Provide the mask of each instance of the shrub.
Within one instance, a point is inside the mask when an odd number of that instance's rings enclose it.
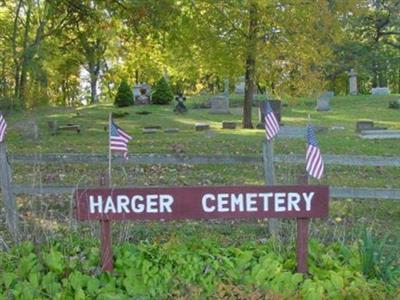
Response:
[[[166,78],[161,78],[157,83],[155,87],[155,90],[152,96],[152,102],[156,104],[161,104],[161,105],[170,103],[173,99],[173,94],[169,85],[165,79]]]
[[[134,104],[133,98],[133,94],[126,80],[123,80],[120,85],[116,96],[114,104],[118,107],[124,107],[129,106]]]

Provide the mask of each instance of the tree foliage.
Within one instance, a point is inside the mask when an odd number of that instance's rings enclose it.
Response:
[[[324,89],[333,89],[337,93],[347,93],[347,71],[354,67],[359,75],[359,84],[361,91],[367,93],[371,87],[388,85],[392,90],[400,92],[400,6],[396,0],[328,0],[303,1],[297,0],[191,1],[159,0],[77,1],[47,0],[41,1],[17,0],[4,2],[0,9],[0,54],[0,94],[3,103],[8,102],[10,107],[19,105],[26,107],[49,103],[75,106],[84,96],[92,103],[115,98],[119,84],[124,77],[132,81],[154,84],[161,76],[167,77],[170,84],[177,89],[194,93],[204,90],[214,94],[220,92],[225,78],[234,83],[241,75],[246,77],[246,90],[243,98],[244,108],[243,127],[251,127],[251,107],[254,91],[258,88],[267,89],[272,96],[282,98],[304,95],[312,95]]]

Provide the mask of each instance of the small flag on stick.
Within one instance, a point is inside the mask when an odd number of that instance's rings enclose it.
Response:
[[[266,132],[266,136],[267,140],[272,140],[273,137],[278,133],[280,128],[279,124],[271,107],[269,101],[266,101],[264,105],[265,125]]]
[[[4,140],[6,130],[7,126],[7,124],[2,114],[0,112],[0,142],[3,142]]]
[[[113,151],[122,152],[125,159],[128,159],[128,142],[133,138],[129,135],[111,120],[109,138],[110,150]]]
[[[313,127],[309,123],[307,126],[307,141],[306,166],[306,170],[309,175],[319,180],[322,176],[324,171],[324,165],[320,151],[320,150]]]

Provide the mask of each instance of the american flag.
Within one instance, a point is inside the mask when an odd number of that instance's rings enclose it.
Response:
[[[7,124],[2,114],[0,112],[0,142],[3,142],[4,140],[5,133],[7,126]]]
[[[322,177],[324,169],[324,165],[317,140],[316,141],[316,136],[314,130],[311,125],[307,125],[307,142],[308,144],[306,156],[306,170],[310,176],[317,178],[315,179],[319,179]]]
[[[265,125],[266,132],[266,136],[267,140],[271,140],[278,132],[280,128],[277,120],[268,101],[267,100],[264,104]]]
[[[113,151],[123,152],[124,159],[128,159],[128,142],[133,138],[129,135],[118,126],[112,121],[111,122],[109,138],[110,148]]]

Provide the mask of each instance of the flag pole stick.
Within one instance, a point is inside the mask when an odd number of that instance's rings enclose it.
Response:
[[[108,175],[108,179],[109,187],[113,186],[112,185],[112,172],[111,161],[112,157],[111,146],[111,138],[110,140],[111,132],[112,114],[110,111],[109,116],[109,126],[108,130],[109,138],[108,137],[109,143],[109,151],[108,155],[109,161]]]

